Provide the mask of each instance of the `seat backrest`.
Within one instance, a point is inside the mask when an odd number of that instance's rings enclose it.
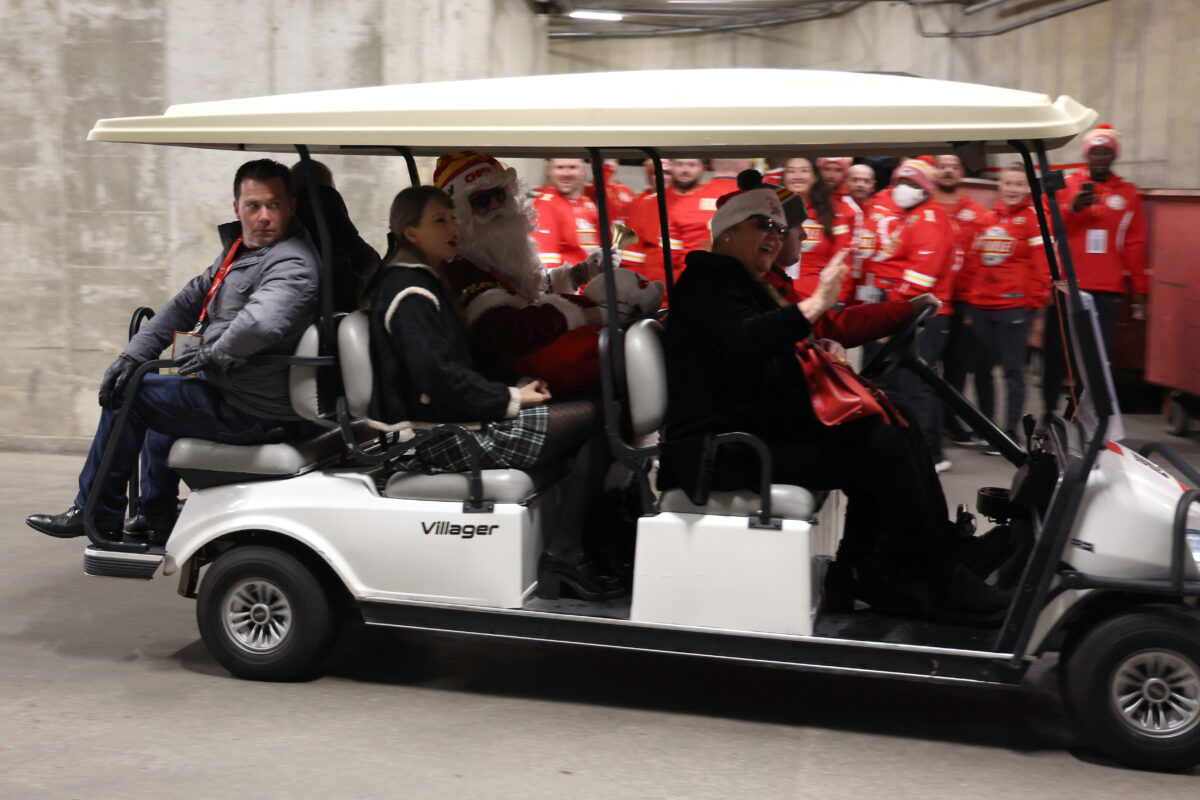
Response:
[[[641,436],[658,430],[662,425],[667,407],[667,380],[662,338],[664,330],[662,324],[653,319],[645,319],[637,322],[624,333],[624,350],[627,388],[631,423],[635,434]]]
[[[365,312],[359,310],[351,313],[344,318],[338,328],[338,351],[344,389],[349,413],[354,420],[368,416],[373,387],[373,371],[370,350],[369,318]]]
[[[318,368],[310,366],[290,366],[289,371],[289,393],[293,409],[301,417],[307,420],[314,421],[320,418],[318,391]],[[314,323],[305,330],[294,352],[295,356],[319,356],[319,327]]]

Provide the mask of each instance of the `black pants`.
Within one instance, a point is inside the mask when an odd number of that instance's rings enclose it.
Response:
[[[969,311],[972,327],[984,347],[984,360],[981,365],[983,380],[976,382],[980,411],[994,420],[995,394],[992,378],[993,367],[998,364],[1003,368],[1008,410],[1003,428],[1010,433],[1017,430],[1024,410],[1025,390],[1024,367],[1028,333],[1033,313],[1025,308],[1003,309],[985,309],[971,307]]]
[[[901,428],[870,419],[817,429],[803,444],[777,443],[769,445],[774,460],[772,482],[795,484],[817,489],[844,491],[848,501],[845,528],[837,559],[849,567],[870,563],[883,571],[921,576],[935,581],[945,577],[952,565],[947,553],[951,528],[946,501],[921,431],[914,425]]]
[[[986,363],[988,357],[985,348],[972,326],[968,323],[969,307],[965,301],[958,301],[954,304],[954,314],[950,316],[949,331],[943,358],[943,374],[947,382],[961,394],[964,390],[968,373],[973,376],[977,397],[982,398],[982,391],[991,391],[991,380]],[[946,409],[945,415],[946,427],[955,435],[967,435],[966,431],[950,410]]]
[[[911,409],[912,416],[906,416],[924,435],[926,447],[932,463],[942,461],[943,405],[933,388],[914,372],[901,365],[876,382],[894,403]],[[948,335],[949,317],[945,315],[931,317],[926,323],[925,330],[917,340],[917,352],[926,363],[935,368],[945,349]],[[874,342],[864,349],[867,360],[883,346]]]
[[[1057,307],[1052,303],[1047,308],[1044,338],[1044,370],[1042,391],[1045,411],[1055,410],[1067,373],[1067,356],[1064,350]],[[1095,302],[1103,340],[1103,352],[1107,355],[1112,339],[1123,295],[1119,293],[1103,292],[1091,292]],[[1080,386],[1078,366],[1071,356],[1071,374],[1076,376],[1076,385]]]

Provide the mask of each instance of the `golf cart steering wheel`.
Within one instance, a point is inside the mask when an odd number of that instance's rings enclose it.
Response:
[[[905,325],[900,331],[889,338],[875,355],[859,373],[870,381],[886,374],[896,367],[910,351],[926,320],[938,312],[939,306],[931,303],[922,307]]]

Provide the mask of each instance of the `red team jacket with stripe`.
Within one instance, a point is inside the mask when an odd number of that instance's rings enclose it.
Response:
[[[598,222],[598,212],[593,200],[582,194],[573,201],[562,196],[553,186],[545,188],[535,199],[533,205],[537,213],[537,228],[532,235],[538,248],[542,266],[546,268],[575,264],[587,258],[590,250],[599,247]]]
[[[983,229],[982,225],[989,212],[986,208],[964,194],[960,194],[956,203],[941,205],[956,221],[958,228],[957,244],[963,255],[962,265],[954,279],[954,287],[951,298],[954,302],[967,300],[980,265],[979,254],[976,244],[977,238]]]
[[[1133,293],[1142,294],[1148,292],[1148,278],[1146,272],[1146,229],[1141,200],[1135,186],[1112,173],[1105,182],[1092,181],[1097,202],[1077,213],[1071,212],[1071,205],[1084,183],[1092,180],[1086,168],[1066,178],[1066,190],[1058,195],[1080,288],[1084,290],[1123,293],[1127,291],[1125,274],[1130,275]]]
[[[808,297],[814,292],[819,282],[820,273],[838,251],[851,246],[850,211],[840,200],[833,199],[834,217],[831,236],[827,235],[814,207],[806,203],[808,218],[803,224],[807,239],[801,244],[801,252],[796,290],[802,297]],[[843,282],[838,302],[846,303],[853,295],[854,283],[848,279]]]
[[[884,290],[888,301],[907,300],[927,292],[933,292],[943,303],[941,314],[953,313],[950,303],[955,276],[961,266],[962,255],[957,243],[957,222],[936,201],[926,201],[910,210],[880,259],[874,263],[874,285]]]
[[[979,268],[966,299],[971,306],[987,309],[1037,308],[1044,304],[1048,295],[1050,277],[1042,238],[1032,202],[1028,200],[1011,208],[1002,200],[998,200],[993,210],[985,217],[982,231],[977,240]]]

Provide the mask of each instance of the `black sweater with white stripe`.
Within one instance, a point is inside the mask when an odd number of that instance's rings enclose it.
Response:
[[[371,415],[374,419],[391,424],[407,421],[438,422],[485,422],[515,417],[520,409],[517,389],[487,378],[476,370],[468,334],[436,274],[425,264],[401,263],[386,268],[370,311],[371,353],[375,376]]]

